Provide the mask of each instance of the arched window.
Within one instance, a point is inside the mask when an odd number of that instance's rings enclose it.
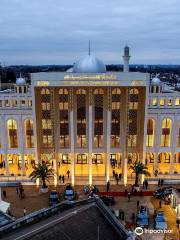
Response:
[[[166,118],[166,120],[165,118],[162,122],[162,129],[161,142],[161,146],[164,147],[170,147],[171,141],[170,142],[171,138],[170,140],[171,136],[171,129],[172,123],[171,119]]]
[[[33,124],[33,120],[29,119],[25,120],[25,134],[26,148],[33,148],[34,146],[34,139]]]
[[[154,145],[154,121],[153,119],[149,119],[147,123],[147,130],[146,145],[148,147],[153,147]]]
[[[8,132],[9,146],[11,148],[18,148],[18,142],[17,127],[17,122],[15,120],[11,119],[7,121],[7,128]]]
[[[120,117],[121,99],[121,90],[118,88],[114,88],[116,89],[112,89],[112,94],[111,101],[112,99],[111,107],[112,111],[111,109],[111,147],[113,148],[120,147]]]
[[[83,89],[79,89],[76,91],[77,111],[77,147],[79,147],[81,148],[86,146],[86,113],[86,91]]]
[[[69,93],[67,89],[61,88],[59,91],[59,115],[60,133],[59,140],[60,146],[61,148],[65,148],[69,147],[70,140],[69,137]]]
[[[94,146],[100,148],[98,147],[103,147],[103,99],[104,101],[103,95],[104,93],[102,89],[95,89],[93,99],[94,97]]]

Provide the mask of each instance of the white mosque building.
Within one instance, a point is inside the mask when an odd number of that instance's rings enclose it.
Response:
[[[1,85],[0,98],[0,181],[30,181],[29,177],[35,163],[49,160],[56,173],[53,184],[58,184],[58,176],[64,175],[68,182],[79,185],[90,184],[104,184],[109,180],[112,184],[116,182],[113,177],[113,170],[122,176],[121,184],[131,183],[135,177],[128,166],[135,161],[140,161],[146,164],[153,180],[157,172],[159,178],[180,179],[180,93],[164,85],[158,77],[151,79],[149,73],[129,72],[129,47],[124,48],[124,72],[107,72],[104,63],[99,59],[90,54],[79,60],[73,67],[66,72],[43,72],[31,74],[31,85],[27,84],[24,78],[17,78],[16,84],[5,87]],[[66,178],[68,169],[70,173],[69,179]]]

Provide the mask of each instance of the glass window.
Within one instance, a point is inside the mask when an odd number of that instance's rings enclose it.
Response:
[[[8,132],[9,146],[11,148],[18,148],[18,142],[17,127],[17,122],[15,120],[11,119],[7,121],[7,128]]]
[[[178,106],[180,105],[180,98],[176,98],[175,101],[175,105]]]
[[[26,148],[33,148],[34,146],[34,139],[33,124],[33,120],[29,119],[28,119],[26,120],[25,121],[25,134],[26,144]]]
[[[30,98],[28,101],[28,106],[31,107],[32,107],[32,100]]]
[[[168,106],[172,106],[172,99],[170,98],[168,98]]]
[[[0,100],[0,107],[2,107],[2,100]]]
[[[10,107],[10,100],[8,99],[5,100],[5,105],[6,107]]]
[[[157,98],[153,98],[152,100],[152,104],[153,106],[157,106]]]
[[[165,104],[165,100],[166,99],[162,98],[160,100],[160,106],[164,106]]]
[[[21,106],[25,106],[26,104],[25,100],[21,100]]]
[[[171,119],[166,118],[166,120],[165,118],[162,122],[162,129],[161,142],[161,146],[164,147],[170,147],[171,129],[172,122]]]
[[[147,125],[147,131],[146,142],[146,146],[149,147],[153,147],[154,145],[154,121],[153,119],[149,119]]]

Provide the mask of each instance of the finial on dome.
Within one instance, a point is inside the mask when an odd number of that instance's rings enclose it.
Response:
[[[91,48],[90,41],[89,39],[89,52],[88,53],[90,57],[91,52]]]

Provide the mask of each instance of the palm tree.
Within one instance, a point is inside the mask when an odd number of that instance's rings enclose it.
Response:
[[[30,177],[33,181],[34,180],[40,179],[42,182],[42,188],[47,188],[46,181],[47,180],[51,177],[54,176],[54,171],[49,163],[49,162],[45,163],[39,163],[33,167],[34,170],[33,171],[30,175]]]
[[[139,175],[141,174],[142,176],[142,174],[146,176],[150,176],[150,174],[147,167],[143,164],[144,163],[138,162],[136,160],[136,162],[132,164],[129,168],[131,169],[134,174],[135,172],[135,185],[138,185],[139,179]]]

